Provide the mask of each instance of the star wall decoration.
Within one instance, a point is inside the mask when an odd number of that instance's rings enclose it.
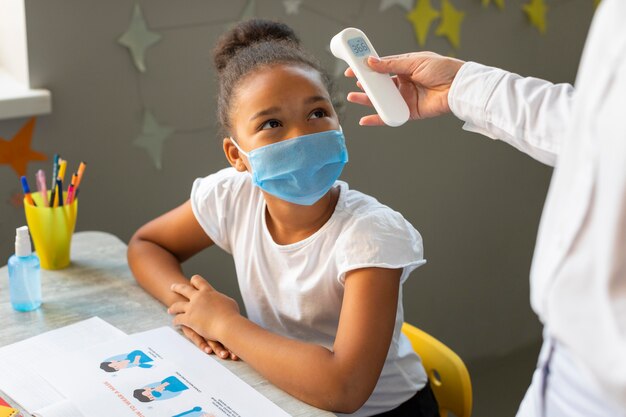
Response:
[[[546,16],[548,9],[543,0],[530,0],[530,2],[522,6],[522,8],[527,15],[531,25],[535,26],[539,30],[541,34],[545,34],[547,30],[547,25]]]
[[[26,122],[9,142],[0,137],[0,164],[6,164],[10,166],[19,177],[23,176],[27,174],[27,166],[30,161],[46,161],[48,157],[44,154],[31,149],[31,142],[36,119],[33,117]]]
[[[414,0],[381,0],[379,11],[384,11],[396,5],[401,7],[408,11],[412,10],[414,5]]]
[[[299,14],[299,8],[302,2],[302,0],[283,0],[283,4],[286,12],[289,15],[294,15]]]
[[[505,5],[504,1],[506,0],[482,0],[482,3],[483,7],[487,7],[490,5],[491,1],[493,1],[500,10],[503,10]]]
[[[146,150],[153,161],[157,169],[162,169],[162,154],[163,144],[171,135],[174,131],[174,129],[168,126],[160,125],[152,113],[147,108],[144,112],[143,126],[141,134],[133,141],[134,145]]]
[[[441,22],[436,30],[435,34],[439,36],[443,36],[447,37],[452,46],[458,49],[460,45],[460,33],[461,25],[465,15],[465,13],[458,10],[453,6],[449,0],[442,0]]]
[[[142,13],[140,6],[136,2],[130,24],[127,30],[118,40],[119,43],[129,48],[134,63],[138,70],[142,72],[146,72],[145,58],[146,50],[161,39],[161,35],[148,29],[147,25]]]
[[[412,23],[420,46],[424,47],[427,37],[431,25],[441,14],[431,6],[430,0],[417,0],[417,3],[410,13],[407,15],[407,19]]]

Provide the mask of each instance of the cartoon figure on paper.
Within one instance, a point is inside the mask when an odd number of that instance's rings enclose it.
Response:
[[[127,354],[121,354],[108,358],[100,364],[100,368],[104,371],[110,373],[119,371],[123,369],[127,369],[136,367],[143,368],[151,368],[153,365],[153,359],[151,358],[141,350],[135,350]]]
[[[161,381],[149,384],[133,391],[133,396],[138,400],[142,402],[163,401],[180,395],[183,391],[188,390],[187,386],[174,376],[169,376]]]

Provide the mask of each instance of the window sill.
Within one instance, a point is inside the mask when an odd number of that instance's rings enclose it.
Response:
[[[43,89],[31,89],[16,80],[5,71],[0,69],[0,120],[14,118],[46,114],[51,113],[51,95],[50,91]]]

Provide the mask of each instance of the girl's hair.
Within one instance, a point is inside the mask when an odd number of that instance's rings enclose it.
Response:
[[[252,19],[241,22],[220,37],[217,42],[213,52],[214,63],[217,70],[219,86],[217,113],[218,119],[225,134],[229,134],[231,129],[230,118],[230,108],[233,94],[239,81],[254,70],[277,64],[294,64],[312,68],[320,74],[323,82],[334,102],[334,87],[331,79],[316,59],[301,48],[299,39],[291,28],[284,23],[261,19]]]

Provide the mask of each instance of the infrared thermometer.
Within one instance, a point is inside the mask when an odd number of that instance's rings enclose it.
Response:
[[[408,106],[389,74],[383,74],[373,71],[366,62],[369,56],[379,57],[368,38],[361,30],[354,28],[346,28],[332,38],[330,45],[330,49],[334,56],[345,61],[352,69],[378,114],[386,125],[394,127],[402,125],[409,119],[410,115]]]

